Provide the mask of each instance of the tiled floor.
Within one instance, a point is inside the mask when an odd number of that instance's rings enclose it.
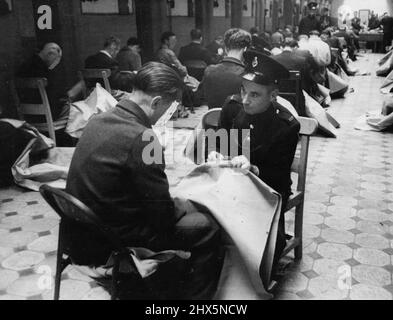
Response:
[[[365,132],[353,130],[354,120],[368,110],[380,108],[384,98],[379,92],[379,87],[383,79],[373,76],[353,77],[351,86],[356,90],[344,99],[333,101],[330,112],[338,119],[342,126],[337,140],[318,137],[312,139],[308,174],[304,229],[304,258],[299,264],[289,263],[275,299],[384,299],[391,300],[393,293],[392,275],[393,265],[393,135],[388,133]],[[51,299],[53,293],[49,290],[51,277],[54,273],[58,228],[58,218],[37,193],[29,192],[14,187],[0,191],[0,299]],[[109,299],[108,294],[87,277],[72,268],[68,268],[62,282],[61,299]],[[185,165],[168,164],[168,174],[171,185],[176,184],[191,169]],[[174,129],[175,153],[180,152],[192,131],[185,129]],[[356,64],[363,70],[374,72],[379,55],[370,55],[359,60]],[[199,109],[191,118],[183,123],[185,127],[193,127],[204,111]],[[180,120],[175,127],[183,126]],[[173,146],[167,145],[168,151]]]

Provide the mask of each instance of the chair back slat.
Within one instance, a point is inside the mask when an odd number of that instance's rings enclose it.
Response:
[[[291,169],[291,171],[298,174],[298,179],[297,190],[304,192],[305,190],[306,179],[308,158],[310,137],[315,133],[318,127],[318,122],[314,119],[299,117],[298,120],[301,126],[300,131],[300,153],[295,156]]]
[[[56,145],[56,139],[54,125],[52,116],[48,97],[45,89],[48,83],[46,78],[16,78],[14,83],[15,89],[15,94],[17,95],[18,107],[18,111],[22,119],[26,115],[41,115],[45,116],[46,120],[46,127],[50,137]],[[17,93],[27,89],[29,90],[34,89],[38,89],[42,103],[40,104],[34,104],[23,101],[23,97]]]
[[[84,69],[80,71],[80,78],[86,80],[96,80],[98,79],[103,80],[104,86],[106,90],[110,93],[111,93],[111,87],[109,82],[109,78],[111,75],[111,70],[109,69]]]
[[[95,230],[107,239],[114,249],[120,251],[125,250],[122,242],[116,234],[108,227],[107,227],[95,213],[80,201],[74,197],[59,189],[53,188],[47,185],[40,186],[40,192],[42,196],[47,202],[56,212],[61,217],[62,221],[69,221],[89,227]]]
[[[207,112],[203,117],[202,119],[202,123],[203,129],[207,130],[208,129],[218,129],[219,122],[222,109],[216,108],[217,109],[212,109]]]
[[[291,101],[291,98],[294,98],[295,104],[294,106],[296,110],[300,110],[300,95],[302,94],[301,73],[300,71],[291,70],[290,73],[290,77],[287,79],[281,81],[279,87],[280,87],[279,96],[286,98]]]

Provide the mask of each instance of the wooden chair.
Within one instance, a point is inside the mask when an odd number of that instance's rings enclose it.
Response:
[[[79,72],[79,76],[80,80],[84,80],[87,84],[91,84],[93,81],[94,83],[93,85],[94,87],[96,82],[102,81],[104,85],[104,87],[110,94],[111,92],[111,87],[109,82],[109,78],[111,75],[111,70],[109,69],[84,69]]]
[[[315,133],[318,127],[318,122],[314,119],[299,117],[298,120],[301,124],[300,135],[300,149],[299,149],[292,165],[291,171],[298,175],[297,189],[289,199],[285,211],[286,213],[295,208],[295,225],[294,236],[289,241],[282,255],[282,257],[286,256],[290,251],[295,250],[295,260],[301,260],[302,258],[303,246],[302,248],[303,240],[303,217],[306,182],[307,169],[309,146],[310,137]]]
[[[64,119],[57,121],[53,121],[52,115],[49,102],[46,91],[47,79],[43,78],[17,78],[14,82],[12,91],[13,91],[17,103],[19,115],[23,120],[25,116],[45,116],[46,120],[46,123],[30,123],[35,127],[41,132],[47,132],[49,136],[54,142],[56,147],[56,140],[55,131],[66,128],[68,119]],[[20,94],[17,92],[23,92],[23,90],[35,90],[39,91],[40,97],[42,102],[33,104],[34,103],[28,103],[20,99]]]
[[[72,264],[72,260],[68,253],[63,239],[65,230],[64,225],[65,221],[70,221],[85,225],[102,235],[113,248],[114,266],[112,272],[112,284],[111,299],[115,301],[118,297],[119,272],[120,262],[125,259],[129,262],[131,267],[136,271],[137,269],[128,249],[124,246],[118,236],[111,231],[101,220],[97,215],[77,199],[63,191],[46,185],[40,186],[40,192],[42,196],[61,218],[59,232],[55,281],[54,300],[59,300],[61,280],[62,273],[68,265]],[[143,280],[137,271],[128,275],[135,278],[136,283],[140,282]]]
[[[300,108],[301,98],[302,93],[301,72],[299,71],[290,71],[290,75],[289,79],[288,79],[281,81],[279,86],[280,90],[279,95],[280,96],[288,100],[292,103],[294,103],[294,105],[295,109],[299,112]]]

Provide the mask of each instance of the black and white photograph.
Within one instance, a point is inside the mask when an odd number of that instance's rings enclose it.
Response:
[[[294,301],[393,300],[393,0],[0,0],[0,300],[112,300],[143,301],[134,312],[144,319],[217,316],[249,319],[252,310],[261,313],[260,303],[275,300]]]

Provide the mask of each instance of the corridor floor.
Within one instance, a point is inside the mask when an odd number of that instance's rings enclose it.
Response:
[[[304,217],[304,257],[301,262],[288,264],[274,299],[302,300],[309,299],[375,299],[392,300],[393,294],[393,134],[358,131],[354,129],[354,121],[368,110],[380,109],[385,98],[378,90],[384,78],[375,77],[376,61],[382,56],[370,54],[360,58],[355,67],[371,72],[372,76],[357,76],[351,78],[351,86],[355,89],[343,99],[333,101],[330,112],[341,124],[337,139],[326,138],[319,136],[311,138],[306,199]],[[45,204],[39,193],[29,192],[17,187],[0,190],[0,300],[11,299],[53,299],[53,293],[48,282],[55,272],[58,225],[57,215]],[[85,299],[90,300],[109,299],[109,295],[88,278],[70,266],[64,273],[61,291],[61,299]],[[192,131],[188,129],[176,129],[174,139],[175,151],[180,153]],[[176,166],[176,176],[171,177],[170,184],[175,184],[188,173],[186,168]],[[205,110],[197,110],[183,126],[187,128],[195,125]],[[182,127],[182,121],[178,121],[175,126]],[[169,163],[168,171],[175,170]]]

